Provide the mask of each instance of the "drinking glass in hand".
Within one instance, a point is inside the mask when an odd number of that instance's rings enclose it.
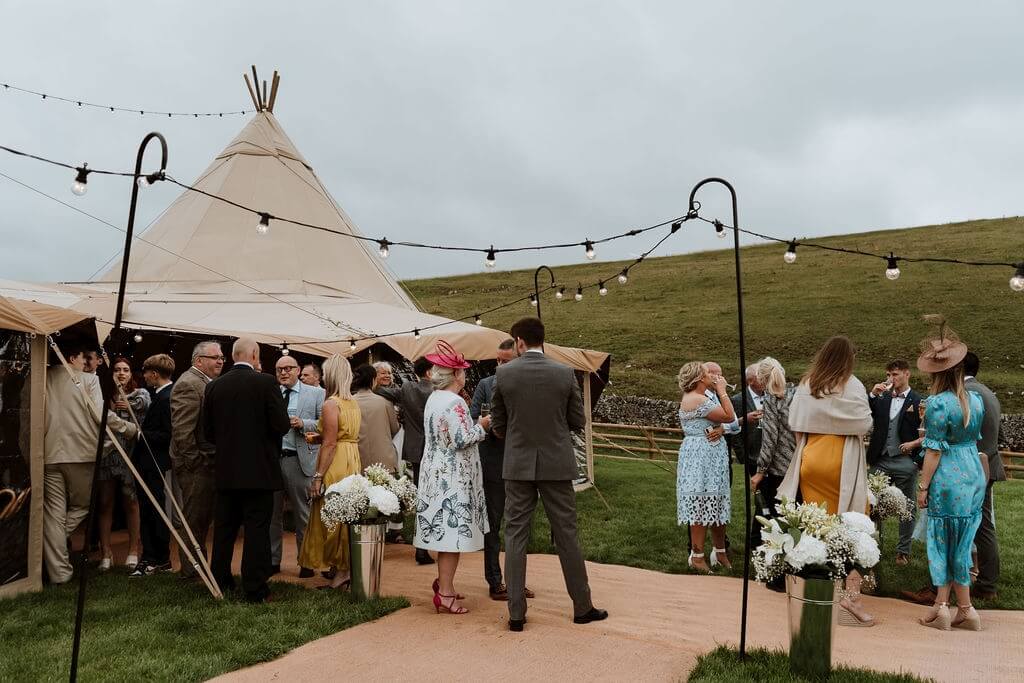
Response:
[[[491,411],[490,408],[490,403],[486,402],[482,402],[480,408],[480,417],[489,416]]]

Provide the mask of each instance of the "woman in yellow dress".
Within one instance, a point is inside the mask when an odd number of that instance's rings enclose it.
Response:
[[[349,549],[348,544],[347,525],[341,525],[329,534],[321,521],[322,495],[325,488],[352,474],[358,474],[361,470],[358,448],[358,439],[360,424],[360,409],[351,394],[352,371],[348,359],[336,354],[327,360],[323,367],[323,379],[328,398],[323,405],[319,426],[322,442],[317,462],[316,472],[311,483],[309,493],[311,504],[310,515],[299,558],[299,566],[315,569],[329,567],[335,572],[330,588],[341,588],[350,583]]]
[[[796,449],[785,478],[779,488],[778,497],[796,500],[798,491],[803,502],[821,504],[831,515],[853,511],[867,513],[867,469],[863,438],[873,425],[865,387],[853,374],[856,353],[852,342],[842,335],[830,338],[816,355],[795,393],[789,412],[789,425],[796,438]],[[840,625],[872,626],[875,620],[865,611],[860,599],[861,576],[855,570],[848,578],[841,602]]]

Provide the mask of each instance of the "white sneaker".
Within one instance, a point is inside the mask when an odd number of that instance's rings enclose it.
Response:
[[[138,556],[133,554],[129,554],[126,559],[125,564],[126,567],[133,568],[139,563]]]
[[[105,571],[109,570],[112,566],[112,558],[108,557],[104,557],[99,564],[99,571]]]

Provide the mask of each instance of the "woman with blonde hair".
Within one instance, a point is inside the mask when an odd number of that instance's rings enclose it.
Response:
[[[789,425],[796,438],[796,448],[785,477],[778,490],[778,497],[796,501],[798,492],[804,502],[822,504],[831,515],[851,511],[865,513],[867,509],[867,468],[863,438],[873,424],[865,387],[853,374],[856,352],[852,343],[846,336],[833,336],[820,348],[795,393],[789,407]],[[873,617],[865,611],[860,600],[861,576],[855,571],[848,576],[840,607],[839,624],[851,626],[874,626]]]
[[[918,489],[918,507],[929,511],[926,544],[932,582],[936,587],[936,601],[927,617],[920,619],[920,624],[948,631],[951,626],[981,631],[980,617],[971,604],[970,589],[971,547],[979,526],[989,473],[987,456],[977,449],[985,407],[980,396],[965,389],[963,362],[968,350],[940,316],[930,316],[925,319],[939,325],[938,334],[921,342],[924,351],[917,361],[918,369],[932,374],[931,395],[927,402],[924,420],[925,438],[922,445],[925,451]],[[951,589],[956,595],[958,607],[956,617],[951,619],[948,606]]]
[[[758,380],[764,387],[762,414],[759,426],[762,430],[762,444],[757,461],[757,471],[751,478],[752,489],[761,491],[766,501],[771,503],[787,471],[796,447],[794,435],[789,426],[789,407],[795,392],[795,386],[787,384],[784,367],[773,357],[766,357],[757,364],[756,373]]]
[[[735,416],[723,376],[709,373],[702,362],[695,361],[685,364],[679,371],[678,384],[682,393],[679,416],[684,438],[680,446],[677,468],[677,517],[679,525],[689,524],[691,547],[687,562],[689,567],[708,574],[713,566],[720,565],[731,568],[725,549],[725,531],[731,513],[729,453],[726,443],[715,430],[718,425],[731,423]],[[713,540],[713,551],[710,568],[705,560],[704,549],[707,530],[710,526]]]
[[[321,520],[321,510],[323,503],[323,490],[349,475],[361,472],[358,442],[361,416],[359,406],[351,394],[352,372],[348,359],[336,353],[323,364],[323,379],[328,399],[324,402],[318,427],[321,443],[316,470],[309,489],[311,502],[309,519],[299,558],[299,566],[314,569],[328,567],[334,573],[330,588],[340,588],[350,583],[349,551],[346,525],[341,525],[329,534]]]

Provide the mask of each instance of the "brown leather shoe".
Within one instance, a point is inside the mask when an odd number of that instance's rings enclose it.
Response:
[[[524,587],[524,594],[526,598],[530,599],[535,598],[535,595],[533,591],[531,591],[528,587]]]
[[[489,590],[489,595],[492,600],[499,601],[508,601],[508,593],[506,585],[503,583],[496,586],[491,586]]]
[[[910,559],[909,555],[901,553],[897,553],[895,560],[895,564],[898,566],[906,566],[910,563]]]
[[[937,596],[933,587],[926,586],[917,591],[901,591],[900,595],[904,599],[923,605],[934,605]]]

